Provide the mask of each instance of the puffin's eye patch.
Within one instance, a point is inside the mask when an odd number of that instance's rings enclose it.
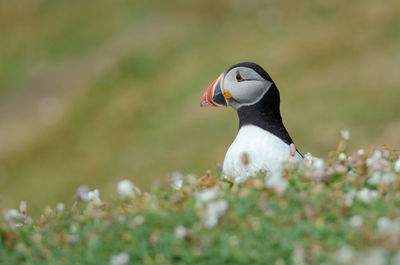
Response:
[[[239,82],[244,81],[243,77],[241,76],[239,72],[236,74],[236,81]]]

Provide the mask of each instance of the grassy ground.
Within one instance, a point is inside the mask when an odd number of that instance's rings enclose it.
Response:
[[[343,140],[338,153],[334,152],[325,163],[320,159],[307,157],[305,164],[299,172],[297,160],[285,163],[284,180],[266,188],[262,174],[250,179],[239,185],[234,185],[230,179],[222,180],[209,174],[199,178],[193,175],[184,176],[176,173],[167,180],[153,185],[150,193],[143,193],[132,185],[119,183],[118,192],[122,199],[107,203],[101,200],[101,195],[81,189],[71,210],[60,205],[52,208],[47,207],[36,221],[29,218],[29,208],[22,204],[20,211],[8,212],[8,224],[0,224],[0,259],[6,264],[103,264],[117,265],[138,264],[352,264],[400,265],[400,219],[398,210],[400,206],[400,158],[389,150],[376,151],[369,159],[361,150],[350,157],[340,150],[346,145]]]
[[[352,148],[378,146],[385,143],[395,149],[400,149],[398,134],[400,127],[397,115],[400,111],[398,101],[400,95],[398,70],[400,36],[399,3],[393,0],[384,2],[370,1],[335,2],[329,1],[273,1],[266,3],[259,1],[202,1],[187,3],[183,1],[112,2],[100,0],[95,2],[47,1],[0,2],[0,196],[0,207],[14,207],[21,198],[29,201],[36,214],[46,204],[54,205],[59,201],[70,201],[75,188],[83,184],[101,188],[106,199],[110,198],[117,181],[123,177],[133,179],[142,189],[148,189],[153,180],[175,170],[202,173],[220,161],[236,133],[237,121],[233,110],[205,110],[198,107],[203,90],[229,65],[242,61],[254,61],[265,67],[277,83],[282,95],[282,112],[287,126],[298,147],[303,153],[324,154],[336,144],[338,129],[347,128],[352,132]]]

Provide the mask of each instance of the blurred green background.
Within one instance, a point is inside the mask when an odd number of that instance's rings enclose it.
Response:
[[[222,1],[209,0],[197,1],[107,1],[26,0],[0,2],[0,207],[16,208],[20,200],[27,200],[32,212],[36,213],[47,204],[53,206],[60,201],[71,202],[77,187],[84,184],[101,189],[101,197],[115,197],[116,182],[124,178],[130,178],[145,191],[155,178],[162,178],[174,170],[202,175],[207,169],[215,170],[217,161],[222,162],[226,151],[236,134],[238,122],[234,109],[205,109],[199,107],[201,96],[210,83],[230,65],[243,61],[254,61],[265,67],[277,84],[282,97],[281,110],[286,125],[300,151],[323,157],[337,145],[339,129],[348,128],[351,133],[351,149],[379,146],[384,143],[394,149],[400,149],[400,4],[399,0],[317,1],[272,1],[250,0]]]

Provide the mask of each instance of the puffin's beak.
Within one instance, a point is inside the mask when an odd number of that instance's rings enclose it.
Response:
[[[227,106],[227,102],[225,97],[224,94],[223,84],[224,74],[221,74],[207,89],[203,95],[200,105],[201,107],[205,107],[209,106],[214,107]]]

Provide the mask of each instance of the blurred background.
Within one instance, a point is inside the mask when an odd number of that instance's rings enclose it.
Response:
[[[47,205],[54,206],[58,201],[71,202],[77,188],[84,184],[100,189],[102,198],[114,198],[116,183],[124,178],[130,179],[143,190],[148,190],[151,183],[175,170],[202,175],[208,168],[216,172],[216,162],[222,162],[226,151],[237,133],[238,121],[234,109],[208,109],[199,107],[201,96],[210,83],[232,64],[244,61],[254,61],[264,67],[276,82],[281,94],[281,109],[284,121],[299,150],[323,157],[337,145],[340,129],[349,129],[351,133],[351,150],[376,147],[386,143],[391,149],[400,149],[400,2],[396,0],[381,1],[371,0],[339,1],[334,0],[280,1],[245,0],[225,1],[206,0],[198,1],[171,0],[167,1],[114,1],[21,0],[17,1],[0,1],[0,207],[15,208],[20,200],[27,200],[30,213],[36,214]]]

